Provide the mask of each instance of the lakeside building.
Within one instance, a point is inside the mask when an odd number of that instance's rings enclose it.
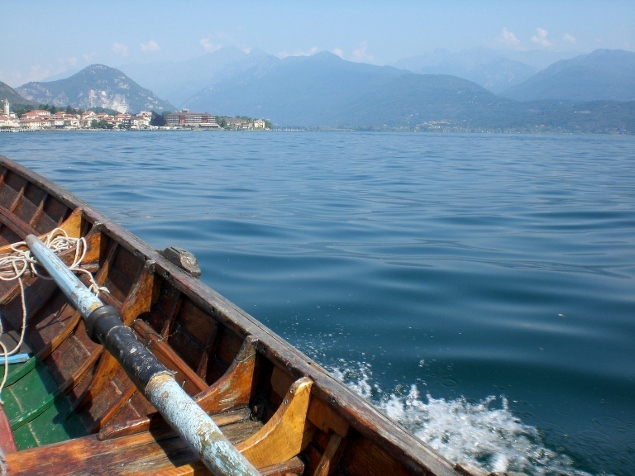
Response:
[[[53,114],[46,110],[34,110],[26,112],[19,118],[15,114],[10,112],[9,102],[5,98],[3,110],[4,114],[0,114],[0,130],[43,130],[62,129],[69,130],[94,128],[96,123],[100,123],[108,128],[129,129],[146,129],[150,128],[152,113],[148,111],[143,111],[136,115],[124,114],[111,115],[104,113],[96,113],[92,111],[87,111],[82,114],[69,114],[61,110]]]
[[[86,129],[125,129],[138,130],[159,129],[163,127],[151,125],[153,113],[149,111],[142,111],[137,114],[120,113],[113,115],[91,111],[85,111],[80,114],[70,114],[63,110],[53,113],[47,110],[33,110],[23,113],[20,118],[14,113],[10,113],[10,103],[5,98],[0,117],[0,130],[4,131],[21,130],[63,130]],[[267,130],[265,121],[260,119],[252,122],[243,118],[222,118],[223,128],[218,124],[216,116],[206,113],[193,113],[185,109],[180,112],[173,113],[166,115],[167,129],[178,129],[182,127],[219,130],[225,128],[236,130],[260,129]]]
[[[36,119],[50,116],[52,112],[45,110],[32,110],[22,114],[21,119]]]
[[[15,114],[10,112],[10,105],[8,99],[5,99],[3,106],[3,114],[0,114],[0,128],[14,128],[19,127],[19,120]]]
[[[216,117],[207,113],[203,113],[191,112],[187,109],[183,109],[179,112],[170,113],[166,117],[166,125],[170,127],[187,126],[191,127],[214,128],[220,128],[216,121]]]
[[[116,124],[122,124],[124,128],[125,127],[130,127],[132,119],[132,114],[121,113],[114,116],[114,120]]]

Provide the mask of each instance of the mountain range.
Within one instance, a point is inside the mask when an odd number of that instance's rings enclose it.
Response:
[[[7,99],[11,105],[16,106],[32,106],[36,104],[23,97],[14,89],[5,83],[0,82],[0,101]]]
[[[186,101],[203,89],[225,79],[240,78],[246,70],[252,69],[265,71],[279,62],[278,58],[255,49],[247,53],[233,47],[226,47],[211,53],[180,62],[170,62],[132,63],[121,66],[121,70],[137,82],[152,90],[161,97],[167,98],[174,104],[180,107],[184,105]]]
[[[163,62],[125,65],[126,73],[101,65],[93,65],[68,78],[49,82],[29,83],[17,89],[20,94],[36,102],[87,108],[97,106],[129,111],[148,110],[162,111],[175,109],[171,104],[156,97],[152,91],[168,99],[177,106],[218,115],[245,115],[266,118],[279,126],[430,129],[437,130],[563,131],[574,132],[635,132],[635,53],[618,50],[602,50],[557,62],[535,74],[536,68],[520,61],[506,58],[487,50],[475,50],[470,53],[456,54],[437,53],[427,57],[412,57],[394,66],[378,66],[347,61],[333,54],[324,52],[309,56],[295,56],[281,59],[258,50],[247,53],[233,48],[224,48],[206,55],[178,63]],[[137,82],[152,90],[142,89]]]
[[[511,59],[496,52],[496,51],[483,48],[474,48],[463,52],[454,53],[444,50],[436,50],[428,54],[409,57],[398,61],[394,66],[402,69],[406,69],[412,72],[422,74],[440,74],[456,76],[471,81],[484,87],[490,91],[497,94],[513,86],[520,84],[537,73],[539,68],[515,59]]]
[[[522,101],[533,100],[562,100],[581,101],[598,100],[621,101],[635,101],[635,53],[621,50],[597,50],[587,55],[582,55],[571,59],[558,61],[522,83],[503,91],[502,95],[509,98]]]
[[[118,111],[124,113],[131,112],[135,113],[144,110],[154,110],[159,112],[176,109],[169,102],[158,98],[153,92],[140,86],[119,70],[103,65],[96,64],[86,68],[68,78],[47,82],[30,82],[16,89],[18,93],[29,100],[41,104],[48,104],[61,107],[69,106],[85,109],[101,107]]]
[[[405,72],[392,67],[383,67],[345,61],[332,53],[323,52],[312,56],[294,56],[279,60],[265,69],[255,65],[243,71],[238,78],[231,77],[221,80],[199,92],[185,102],[184,106],[194,110],[206,109],[215,114],[220,114],[224,111],[231,115],[243,113],[259,117],[263,116],[274,118],[277,123],[299,126],[342,126],[342,110],[366,91],[372,91]]]

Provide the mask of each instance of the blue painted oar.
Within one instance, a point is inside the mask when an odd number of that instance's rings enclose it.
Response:
[[[28,235],[25,241],[33,254],[84,319],[89,336],[95,341],[103,345],[117,360],[135,384],[162,415],[166,421],[183,439],[204,464],[213,474],[235,476],[255,476],[260,474],[248,460],[235,448],[209,416],[203,410],[179,385],[170,371],[144,346],[136,339],[132,330],[123,324],[119,311],[111,306],[106,306],[94,295],[85,286],[65,264],[34,235]]]

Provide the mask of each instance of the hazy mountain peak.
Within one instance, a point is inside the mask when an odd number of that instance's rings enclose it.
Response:
[[[603,49],[569,59],[559,61],[551,65],[523,83],[505,91],[503,95],[513,99],[526,101],[531,100],[554,99],[577,101],[610,100],[617,101],[630,101],[635,100],[635,53],[622,50],[609,50]]]
[[[70,106],[86,109],[100,107],[112,109],[122,112],[138,112],[142,110],[151,110],[160,111],[173,109],[172,105],[158,98],[152,91],[143,88],[119,70],[102,64],[95,64],[87,67],[68,78],[49,82],[30,82],[16,89],[20,94],[30,100],[44,104],[50,104],[60,107]]]
[[[179,107],[183,106],[187,99],[199,91],[216,83],[229,76],[240,75],[245,71],[258,66],[263,66],[280,61],[279,59],[257,48],[252,49],[249,53],[232,46],[228,46],[184,61],[164,61],[147,64],[133,63],[122,66],[123,71],[137,81],[153,90],[162,97],[166,98]]]
[[[536,74],[538,69],[522,62],[511,59],[494,50],[477,47],[456,53],[443,49],[436,49],[431,53],[405,58],[395,63],[396,67],[407,69],[415,73],[428,74],[447,74],[459,77],[476,83],[495,93],[502,91],[514,85],[519,84]]]
[[[310,55],[297,55],[289,56],[285,57],[282,61],[287,62],[331,62],[331,63],[338,62],[345,62],[342,58],[334,54],[327,51],[323,51]]]
[[[5,83],[0,81],[0,107],[4,104],[1,102],[7,99],[11,106],[18,105],[30,105],[34,103],[23,97],[14,89]],[[0,109],[0,114],[2,113]]]
[[[257,47],[255,47],[251,49],[248,54],[252,56],[271,56],[263,50]]]
[[[333,60],[338,61],[344,61],[341,57],[331,52],[327,51],[322,51],[312,55],[312,56],[317,59]]]

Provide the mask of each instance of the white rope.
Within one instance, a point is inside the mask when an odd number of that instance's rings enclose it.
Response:
[[[26,306],[24,285],[22,279],[29,270],[31,276],[36,276],[45,279],[53,279],[48,276],[41,274],[37,266],[37,261],[32,255],[26,243],[22,241],[11,245],[12,253],[0,255],[0,281],[7,281],[17,280],[19,284],[22,310],[22,322],[19,342],[10,352],[4,344],[0,342],[1,353],[4,359],[4,373],[0,388],[0,396],[7,379],[8,373],[8,357],[18,352],[23,343],[26,330],[27,311]],[[99,286],[90,272],[79,267],[87,253],[87,243],[85,238],[72,238],[62,228],[56,228],[44,237],[43,244],[57,254],[75,248],[75,256],[73,262],[69,267],[72,271],[86,274],[90,282],[89,290],[96,295],[100,292],[108,292],[107,288]],[[0,338],[3,334],[2,318],[0,314]],[[0,399],[0,405],[4,402]]]

